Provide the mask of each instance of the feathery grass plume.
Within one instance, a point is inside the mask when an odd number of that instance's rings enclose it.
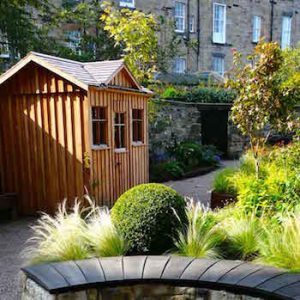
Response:
[[[98,207],[91,213],[88,219],[87,232],[87,236],[88,242],[91,247],[93,255],[101,257],[105,257],[125,255],[128,249],[128,246],[125,240],[121,234],[116,228],[112,222],[110,213],[108,208],[100,208]]]
[[[87,209],[82,208],[80,202],[76,199],[74,205],[68,213],[66,200],[61,204],[59,205],[57,213],[53,217],[45,213],[42,214],[36,225],[32,226],[33,233],[33,237],[27,241],[31,244],[25,250],[25,256],[29,258],[31,264],[36,264],[40,263],[53,262],[82,259],[89,257],[89,251],[86,239],[86,224],[82,216],[83,212]]]
[[[232,215],[224,219],[221,223],[222,228],[224,231],[226,236],[226,240],[224,249],[228,257],[232,259],[252,260],[258,254],[260,237],[261,237],[260,219],[256,215],[256,211],[248,214],[241,212],[237,212],[237,209],[233,209]]]
[[[184,256],[198,257],[204,257],[215,258],[220,256],[218,249],[218,247],[224,238],[224,236],[218,226],[216,222],[214,214],[206,208],[204,208],[199,202],[195,203],[191,200],[186,209],[186,213],[188,220],[188,224],[178,231],[178,239],[174,241],[176,249],[173,254]]]
[[[288,269],[292,271],[300,271],[300,213],[295,213],[291,214],[284,219],[281,224],[275,224],[265,225],[263,229],[264,233],[260,241],[259,245],[260,255],[257,260],[258,262],[270,265],[277,267],[284,268]]]

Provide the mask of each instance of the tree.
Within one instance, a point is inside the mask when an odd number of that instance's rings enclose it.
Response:
[[[104,12],[101,17],[101,19],[105,25],[104,29],[108,32],[115,42],[115,46],[122,48],[122,55],[126,63],[135,76],[139,81],[144,82],[152,78],[153,74],[156,70],[158,47],[158,42],[156,33],[159,28],[153,15],[136,10],[131,10],[126,8],[119,10],[109,4],[105,4],[104,8]]]
[[[121,53],[120,48],[115,46],[115,42],[113,38],[109,37],[109,33],[104,30],[104,24],[100,17],[102,15],[103,11],[99,0],[87,1],[89,2],[84,1],[74,4],[74,1],[65,2],[63,9],[59,13],[56,19],[59,27],[69,23],[77,28],[81,36],[79,44],[75,52],[74,50],[61,47],[58,52],[58,55],[77,60],[84,61],[115,59],[120,57]]]
[[[2,43],[7,45],[9,49],[11,63],[18,59],[19,56],[24,56],[29,51],[35,49],[40,49],[46,47],[49,43],[45,41],[47,38],[47,33],[44,27],[39,27],[37,24],[37,19],[41,20],[49,18],[51,9],[48,1],[36,0],[0,0],[0,32]]]
[[[238,95],[233,104],[231,114],[231,118],[243,134],[249,136],[250,140],[250,145],[256,161],[256,168],[257,176],[259,176],[259,149],[264,146],[272,130],[276,132],[281,132],[292,129],[296,121],[294,105],[299,101],[299,85],[294,85],[290,80],[294,75],[287,57],[277,43],[266,43],[262,41],[255,47],[253,54],[248,58],[251,62],[244,65],[242,59],[242,55],[238,52],[234,52],[233,68],[231,76],[226,82],[226,86],[237,91]]]

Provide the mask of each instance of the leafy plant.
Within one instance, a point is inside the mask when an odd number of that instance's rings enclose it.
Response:
[[[116,228],[112,222],[109,210],[107,208],[103,208],[95,207],[92,212],[88,219],[87,230],[86,234],[87,242],[91,249],[92,254],[98,257],[121,256],[126,254],[128,248],[125,240],[120,233]]]
[[[34,226],[32,227],[33,233],[33,237],[29,239],[31,246],[28,247],[25,255],[29,257],[32,264],[81,259],[89,258],[90,254],[86,239],[86,224],[82,217],[83,211],[79,202],[75,201],[74,205],[70,213],[67,210],[65,200],[59,207],[57,212],[54,217],[44,213]]]
[[[184,256],[189,256],[198,258],[202,257],[206,257],[213,258],[220,257],[219,247],[221,243],[224,239],[224,235],[220,229],[217,225],[213,215],[211,212],[201,206],[199,202],[196,204],[192,202],[186,209],[186,213],[188,221],[187,225],[183,224],[182,229],[178,231],[178,238],[174,241],[175,247],[174,254]]]
[[[263,236],[261,237],[259,247],[260,255],[257,261],[263,263],[271,265],[277,267],[284,268],[288,269],[292,271],[300,271],[300,242],[299,244],[300,236],[300,214],[291,214],[282,221],[282,224],[273,224],[272,226],[269,224],[263,228],[264,232]]]
[[[161,184],[142,184],[131,189],[123,194],[116,202],[112,209],[112,220],[127,241],[129,248],[129,253],[141,254],[145,253],[160,254],[169,249],[172,244],[174,238],[177,234],[177,230],[179,223],[174,214],[174,210],[184,223],[185,215],[185,201],[175,190]]]
[[[243,64],[241,54],[235,51],[234,55],[232,77],[227,80],[226,86],[233,90],[237,91],[238,95],[233,104],[231,114],[231,118],[233,122],[240,130],[243,135],[249,136],[250,140],[250,144],[256,163],[256,176],[259,177],[260,159],[258,150],[264,147],[271,131],[280,132],[292,129],[295,125],[296,115],[295,117],[294,106],[299,100],[296,96],[299,90],[299,85],[285,85],[288,79],[282,75],[282,69],[284,65],[284,57],[282,51],[277,43],[264,43],[262,40],[255,48],[253,54],[248,58],[252,63]]]
[[[156,69],[158,48],[158,42],[156,32],[158,29],[158,25],[156,20],[152,14],[147,14],[138,10],[131,10],[126,8],[119,10],[107,3],[104,3],[104,12],[101,17],[101,20],[105,23],[104,28],[114,40],[116,46],[121,47],[125,61],[128,66],[135,76],[141,83],[153,78],[153,74]]]
[[[249,214],[240,213],[232,215],[225,219],[221,222],[221,226],[225,232],[226,236],[226,246],[225,250],[228,256],[232,259],[252,260],[258,255],[261,232],[259,219],[256,216],[256,212],[253,212]]]
[[[218,172],[214,179],[213,184],[213,190],[216,192],[221,193],[225,193],[233,195],[237,194],[236,193],[236,188],[234,182],[233,177],[236,172],[236,170],[231,168],[226,168],[219,172]]]

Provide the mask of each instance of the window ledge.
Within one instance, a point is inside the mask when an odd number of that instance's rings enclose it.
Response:
[[[103,145],[105,144],[101,145],[94,145],[92,146],[92,150],[106,150],[111,148],[107,145]]]
[[[136,147],[141,146],[142,146],[146,145],[142,142],[132,142],[132,146]]]
[[[125,149],[127,148],[121,148],[117,149],[114,149],[114,152],[117,153],[124,153],[129,152]]]

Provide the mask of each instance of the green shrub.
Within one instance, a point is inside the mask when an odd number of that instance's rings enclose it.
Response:
[[[170,162],[165,162],[151,165],[150,168],[151,181],[158,182],[162,182],[171,180],[175,180],[180,178],[184,175],[184,171],[181,164],[179,162],[175,161],[168,161]]]
[[[112,209],[112,218],[115,224],[122,234],[128,243],[130,253],[140,254],[145,253],[160,254],[171,248],[174,237],[176,238],[179,222],[175,215],[175,212],[183,221],[185,218],[185,200],[174,190],[161,184],[143,184],[133,188],[121,195]]]
[[[217,149],[213,146],[205,145],[206,146],[193,142],[186,141],[180,143],[174,147],[173,152],[175,159],[183,165],[186,170],[192,169],[196,167],[208,165],[216,165],[219,161],[218,153]]]
[[[161,98],[170,98],[174,100],[178,100],[183,101],[199,103],[231,103],[236,97],[236,92],[225,89],[213,87],[195,87],[191,89],[176,88],[175,86],[168,86],[160,95]]]
[[[233,177],[236,172],[236,170],[231,168],[226,168],[219,172],[218,172],[214,179],[213,184],[213,190],[219,193],[225,193],[234,195],[236,194],[236,190],[234,182]]]
[[[213,213],[205,209],[198,203],[197,204],[191,203],[186,209],[186,213],[188,221],[187,225],[178,231],[178,237],[175,241],[175,249],[174,254],[182,256],[187,256],[194,257],[198,258],[203,257],[213,258],[220,257],[219,247],[221,243],[224,239],[224,236],[217,224]]]
[[[292,271],[300,271],[300,214],[292,214],[284,219],[281,224],[267,224],[264,228],[264,234],[260,240],[259,249],[260,255],[257,260],[258,262],[270,265],[277,267],[284,268],[288,269]]]

